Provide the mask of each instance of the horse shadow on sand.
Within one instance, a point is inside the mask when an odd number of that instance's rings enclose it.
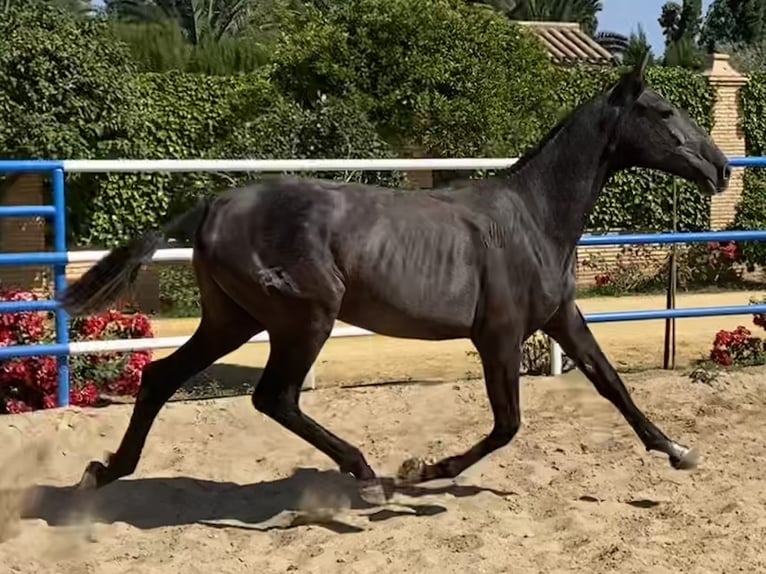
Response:
[[[84,493],[71,486],[40,485],[24,492],[21,519],[43,519],[49,526],[69,526],[83,522],[109,524],[123,522],[141,529],[150,529],[197,524],[264,531],[310,525],[320,526],[337,533],[363,532],[365,523],[377,522],[400,517],[416,517],[433,516],[446,512],[447,508],[430,500],[422,503],[416,499],[447,494],[457,498],[472,496],[485,492],[501,497],[514,494],[471,485],[460,485],[450,481],[417,486],[394,485],[392,479],[386,479],[387,487],[394,492],[393,500],[378,506],[365,502],[359,495],[356,482],[352,477],[334,470],[298,468],[290,477],[244,485],[183,477],[121,479],[98,491]]]
[[[388,503],[380,505],[371,504],[362,499],[355,478],[335,470],[320,470],[313,468],[297,468],[292,475],[274,480],[245,484],[198,479],[186,476],[142,478],[125,477],[95,492],[83,492],[72,486],[38,485],[25,490],[0,490],[0,500],[20,500],[21,519],[39,519],[54,527],[91,523],[102,524],[125,523],[140,529],[149,529],[197,524],[264,531],[310,525],[320,526],[338,533],[363,532],[365,524],[403,517],[428,517],[446,512],[448,508],[438,503],[438,496],[447,495],[458,498],[478,495],[483,492],[502,497],[514,494],[477,486],[457,484],[453,481],[438,481],[416,486],[395,485],[391,478],[383,478],[385,490],[394,495]],[[188,382],[174,400],[194,400],[249,394],[260,377],[261,369],[217,363]]]

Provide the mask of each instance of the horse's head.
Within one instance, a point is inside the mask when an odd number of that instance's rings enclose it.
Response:
[[[728,160],[706,132],[699,127],[684,111],[677,108],[647,86],[645,79],[646,57],[643,62],[622,76],[609,92],[606,99],[607,105],[618,114],[615,149],[619,162],[625,167],[635,166],[656,169],[695,182],[703,193],[710,195],[722,192],[728,187],[731,170]]]

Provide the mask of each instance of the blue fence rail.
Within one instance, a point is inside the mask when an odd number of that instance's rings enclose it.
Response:
[[[66,266],[68,262],[66,233],[65,162],[44,160],[0,160],[0,173],[29,173],[46,174],[51,177],[52,193],[52,205],[40,206],[18,206],[0,207],[0,218],[15,217],[43,217],[53,221],[53,252],[0,254],[0,266],[53,265],[54,292],[59,295],[66,287]],[[33,356],[57,356],[58,406],[69,406],[70,378],[68,358],[70,351],[68,314],[53,300],[23,302],[0,302],[0,313],[12,313],[26,311],[39,311],[54,312],[56,343],[45,345],[23,345],[0,347],[0,360]],[[736,231],[679,233],[586,235],[579,240],[578,246],[605,246],[651,244],[672,244],[723,241],[766,241],[766,230],[760,231]],[[689,318],[766,313],[766,305],[742,305],[738,306],[668,309],[586,314],[586,320],[591,323],[634,321],[673,318]],[[766,157],[735,157],[730,159],[732,167],[766,167]]]
[[[5,160],[0,162],[0,172],[8,174],[29,173],[47,174],[51,177],[52,195],[52,205],[42,206],[12,206],[0,208],[0,218],[17,217],[43,217],[53,221],[54,253],[34,253],[0,254],[0,266],[14,266],[48,264],[53,265],[54,289],[55,294],[62,292],[66,287],[67,246],[66,241],[66,209],[64,165],[61,161],[29,160],[21,161]],[[39,345],[2,348],[3,353],[0,359],[24,356],[53,354],[48,352],[49,348],[69,349],[69,323],[67,313],[54,301],[32,301],[30,302],[0,302],[0,313],[27,311],[54,311],[56,345]],[[69,406],[70,378],[68,357],[66,353],[55,353],[57,360],[57,401],[60,406]],[[34,353],[22,354],[28,349],[34,349]]]

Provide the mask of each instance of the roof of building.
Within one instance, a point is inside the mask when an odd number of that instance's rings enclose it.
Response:
[[[540,37],[552,59],[557,63],[564,64],[586,63],[601,65],[610,65],[616,63],[613,55],[582,30],[578,23],[563,22],[517,21],[516,23],[531,28]]]

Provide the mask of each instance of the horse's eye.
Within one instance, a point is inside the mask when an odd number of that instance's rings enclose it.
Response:
[[[675,111],[671,108],[665,108],[667,109],[662,109],[660,110],[660,114],[663,119],[667,119],[673,116]]]

